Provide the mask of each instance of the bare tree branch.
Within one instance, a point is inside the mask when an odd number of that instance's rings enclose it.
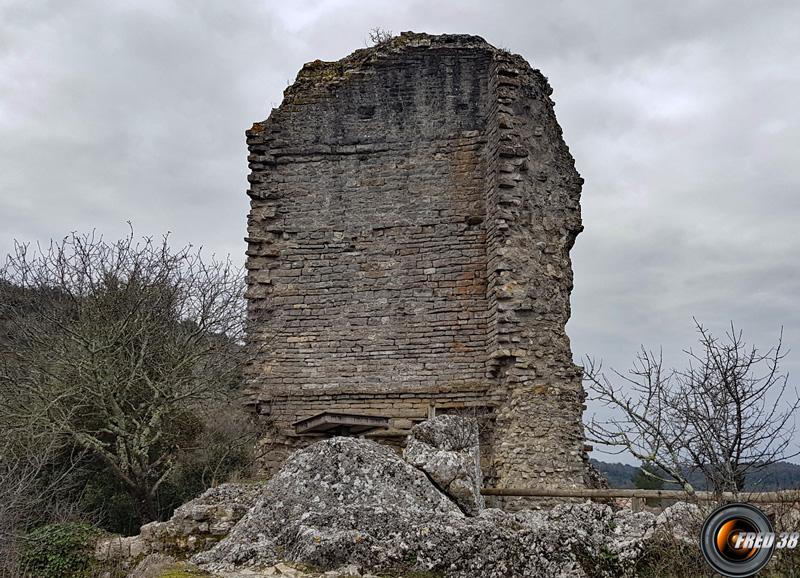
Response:
[[[611,370],[616,383],[607,378],[600,365],[592,359],[586,359],[585,377],[591,397],[612,409],[614,417],[601,422],[594,418],[585,426],[592,440],[621,452],[627,451],[657,472],[647,471],[647,475],[680,485],[690,493],[694,490],[688,480],[688,473],[700,471],[716,492],[741,492],[748,476],[776,462],[799,455],[791,447],[795,430],[794,413],[800,405],[796,389],[789,387],[788,374],[780,372],[780,363],[786,356],[782,330],[775,345],[765,351],[747,345],[740,330],[732,323],[723,338],[718,338],[695,320],[700,348],[686,350],[686,369],[663,371],[661,352],[657,355],[642,348],[627,374]]]

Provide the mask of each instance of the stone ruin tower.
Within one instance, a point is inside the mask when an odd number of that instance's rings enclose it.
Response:
[[[476,415],[481,425],[484,483],[495,487],[584,486],[585,458],[581,418],[585,396],[565,332],[573,279],[569,251],[582,228],[579,203],[582,182],[555,118],[548,80],[521,57],[493,47],[477,36],[404,34],[335,62],[314,61],[304,66],[277,109],[247,132],[251,206],[247,242],[249,344],[256,359],[247,370],[247,402],[269,425],[263,467],[273,471],[289,452],[333,433],[361,435],[400,446],[412,425],[440,412]]]

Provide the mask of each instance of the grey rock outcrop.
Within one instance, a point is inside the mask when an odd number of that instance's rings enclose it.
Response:
[[[339,437],[319,442],[292,455],[278,474],[267,483],[255,505],[226,538],[211,550],[196,557],[196,561],[222,568],[243,565],[270,564],[279,558],[327,568],[335,568],[348,563],[379,562],[383,543],[396,543],[401,534],[439,519],[456,520],[465,518],[458,507],[431,484],[423,472],[406,463],[391,448],[366,440]]]
[[[413,427],[407,440],[407,444],[403,454],[405,460],[423,471],[437,487],[453,499],[464,513],[471,516],[477,515],[484,507],[484,500],[480,493],[482,482],[478,428],[477,421],[471,418],[449,415],[441,415]]]
[[[171,521],[143,526],[142,535],[97,546],[106,561],[127,555],[130,568],[147,555],[134,571],[145,577],[174,562],[174,568],[200,568],[223,578],[235,578],[283,575],[306,578],[429,571],[452,578],[481,577],[593,578],[634,577],[637,566],[647,559],[648,550],[695,540],[702,513],[695,505],[679,503],[658,514],[617,510],[608,505],[589,502],[562,504],[550,509],[511,512],[488,508],[470,517],[435,485],[427,474],[405,461],[389,447],[358,438],[331,438],[296,452],[274,478],[263,484],[227,484],[211,490],[177,510]],[[471,447],[471,433],[457,442],[449,435],[458,430],[444,426],[449,420],[439,420],[432,429],[420,428],[416,435],[437,451],[457,451],[443,448]]]
[[[222,541],[206,552],[195,555],[191,561],[212,572],[259,572],[281,561],[331,571],[351,564],[374,574],[412,570],[437,572],[449,577],[471,577],[506,578],[536,576],[544,578],[633,576],[635,564],[640,559],[649,539],[655,539],[667,526],[657,527],[655,515],[646,512],[614,511],[610,506],[596,503],[562,504],[550,510],[507,512],[495,509],[483,509],[475,517],[468,517],[429,481],[428,477],[385,446],[355,438],[333,438],[313,445],[294,454],[279,473],[265,485],[254,506]],[[676,505],[674,515],[667,514],[664,518],[681,518],[686,508]]]

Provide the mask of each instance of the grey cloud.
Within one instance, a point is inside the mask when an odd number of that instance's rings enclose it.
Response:
[[[173,231],[176,243],[193,243],[241,261],[247,207],[244,129],[267,116],[303,62],[319,58],[333,61],[364,45],[369,28],[474,33],[524,56],[551,79],[559,119],[585,182],[583,201],[585,229],[574,248],[575,286],[570,334],[576,358],[592,353],[615,367],[627,367],[640,343],[663,348],[668,359],[680,361],[680,351],[694,340],[693,315],[721,332],[732,318],[758,343],[769,344],[783,324],[787,343],[799,345],[800,243],[796,223],[800,210],[800,112],[795,101],[800,89],[800,4],[787,0],[765,3],[713,0],[677,4],[613,0],[608,2],[452,1],[362,2],[339,0],[282,3],[251,0],[237,3],[173,1],[110,3],[98,0],[35,2],[12,0],[0,5],[0,248],[7,252],[13,239],[38,240],[93,228],[112,236],[122,233],[129,218],[143,235]],[[786,367],[798,374],[800,354],[792,353]]]

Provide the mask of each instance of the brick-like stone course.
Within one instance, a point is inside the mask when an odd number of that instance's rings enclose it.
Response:
[[[581,370],[574,365],[564,327],[568,319],[572,275],[569,252],[581,227],[579,203],[581,181],[556,121],[547,80],[520,57],[495,48],[475,36],[405,34],[332,63],[316,61],[305,65],[268,119],[247,131],[251,207],[247,243],[249,345],[257,355],[247,374],[251,405],[269,420],[273,431],[264,442],[275,447],[264,464],[270,470],[287,452],[314,439],[292,437],[291,422],[326,410],[378,414],[393,418],[393,429],[402,431],[436,411],[480,411],[484,428],[484,477],[490,485],[583,485]]]

